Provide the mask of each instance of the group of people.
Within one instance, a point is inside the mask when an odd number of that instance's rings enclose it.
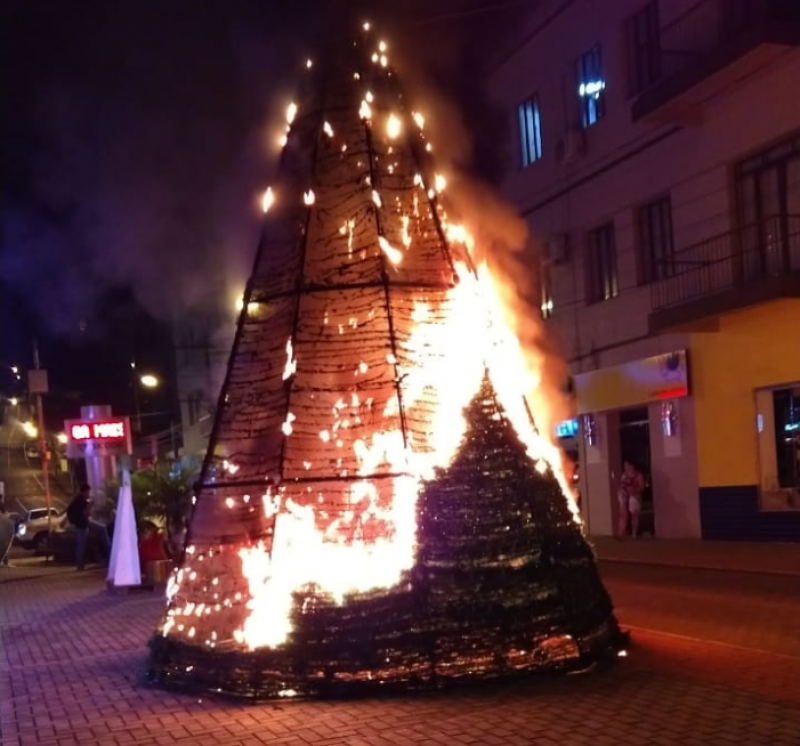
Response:
[[[110,539],[108,527],[93,521],[91,517],[92,508],[91,497],[91,487],[87,484],[82,484],[77,495],[71,501],[66,512],[66,520],[75,530],[76,537],[75,554],[76,570],[84,570],[86,561],[88,538],[93,525],[97,526],[101,539],[106,560],[110,557]],[[180,555],[186,534],[185,521],[168,539],[160,529],[153,524],[146,524],[142,531],[138,545],[140,561],[143,565],[147,562],[151,562],[169,559]]]

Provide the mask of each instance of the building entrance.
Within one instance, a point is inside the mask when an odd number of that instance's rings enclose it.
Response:
[[[651,459],[648,411],[647,407],[638,407],[620,411],[619,420],[620,446],[621,462],[630,461],[645,477],[645,487],[642,497],[641,513],[639,524],[639,534],[643,536],[656,536],[653,497],[651,479]]]

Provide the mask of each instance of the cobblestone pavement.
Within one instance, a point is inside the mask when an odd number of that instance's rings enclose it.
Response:
[[[800,658],[781,643],[785,614],[799,619],[797,593],[786,595],[768,582],[760,601],[772,599],[770,633],[747,648],[725,639],[709,642],[690,636],[697,629],[687,620],[677,632],[669,632],[670,617],[694,614],[701,631],[720,625],[724,639],[736,625],[760,624],[760,610],[753,608],[757,587],[745,591],[736,607],[736,580],[699,579],[693,586],[685,577],[647,576],[642,568],[604,570],[611,593],[619,597],[621,622],[652,624],[650,630],[636,625],[631,653],[610,669],[525,683],[422,696],[340,702],[285,702],[251,705],[206,697],[177,695],[143,685],[146,642],[162,607],[160,594],[141,592],[119,595],[106,592],[100,570],[83,573],[55,572],[1,585],[0,629],[4,646],[0,677],[0,740],[4,746],[195,744],[206,746],[237,744],[391,746],[403,744],[465,744],[561,746],[671,746],[739,744],[762,746],[800,743]],[[700,590],[676,611],[682,583]],[[732,587],[703,603],[702,598],[721,583]],[[757,648],[771,639],[782,649]]]

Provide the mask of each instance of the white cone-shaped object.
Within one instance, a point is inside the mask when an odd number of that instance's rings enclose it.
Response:
[[[122,483],[119,493],[107,579],[110,585],[115,587],[141,585],[141,575],[135,517],[132,500],[132,494],[129,471],[125,470],[122,475]]]

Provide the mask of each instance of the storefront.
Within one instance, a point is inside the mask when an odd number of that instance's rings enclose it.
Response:
[[[781,299],[720,316],[717,330],[707,334],[692,333],[691,346],[692,379],[697,433],[699,502],[703,537],[711,539],[734,539],[800,541],[800,359],[800,299]]]
[[[583,514],[589,532],[598,535],[612,535],[617,524],[619,505],[616,497],[623,461],[630,461],[645,477],[640,524],[640,534],[661,537],[700,536],[700,524],[697,500],[697,477],[693,406],[686,350],[678,350],[574,376],[582,438],[578,440],[582,465],[580,484]]]
[[[800,299],[780,299],[719,316],[713,327],[688,334],[688,349],[681,349],[574,376],[579,416],[580,486],[583,514],[590,534],[614,535],[617,517],[617,484],[623,460],[632,460],[647,477],[648,488],[643,496],[641,532],[659,537],[800,542]]]

